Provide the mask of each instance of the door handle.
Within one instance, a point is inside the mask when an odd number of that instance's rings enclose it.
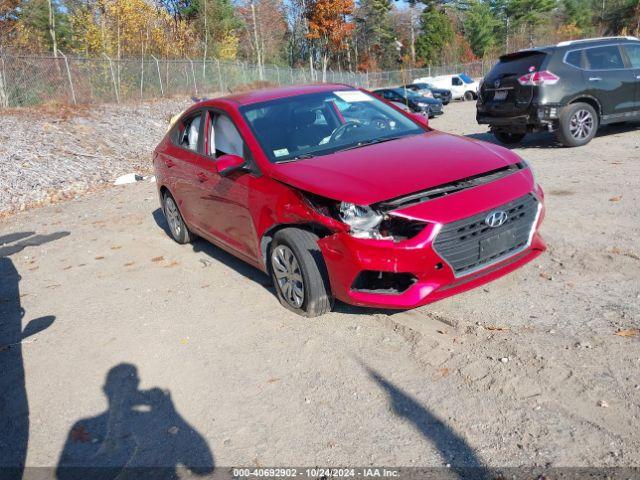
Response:
[[[197,175],[198,180],[201,182],[205,182],[208,180],[208,176],[203,172],[198,172]]]
[[[165,164],[167,168],[171,168],[175,166],[175,164],[172,160],[168,159],[165,159]]]
[[[600,77],[589,77],[589,81],[592,81],[597,82],[602,81],[602,78]]]

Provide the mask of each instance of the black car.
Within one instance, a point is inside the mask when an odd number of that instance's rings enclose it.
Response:
[[[424,95],[430,91],[434,98],[439,100],[445,105],[449,104],[452,99],[452,94],[450,90],[446,89],[440,89],[435,87],[430,84],[426,83],[415,83],[409,84],[403,87],[416,93]]]
[[[599,126],[631,120],[640,120],[640,40],[634,37],[611,37],[562,42],[552,46],[524,50],[502,56],[499,61],[484,78],[477,103],[477,120],[479,124],[488,124],[498,140],[508,144],[517,143],[529,132],[540,130],[555,131],[559,141],[566,146],[580,146],[586,144],[594,137]]]
[[[373,93],[391,102],[398,102],[407,105],[412,112],[416,113],[420,113],[431,118],[443,114],[442,101],[432,98],[428,98],[401,87],[401,88],[378,89],[373,91]]]

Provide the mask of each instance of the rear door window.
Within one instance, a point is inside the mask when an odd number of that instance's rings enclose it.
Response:
[[[640,68],[640,45],[625,45],[624,47],[631,63],[632,68]]]
[[[625,68],[624,62],[619,48],[615,45],[607,46],[591,48],[586,49],[585,51],[588,69],[593,70],[606,70],[621,69]]]

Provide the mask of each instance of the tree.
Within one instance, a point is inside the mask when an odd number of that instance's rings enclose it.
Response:
[[[496,33],[500,24],[498,19],[494,15],[490,7],[487,3],[479,1],[474,1],[464,16],[464,32],[474,54],[478,57],[484,57],[496,44],[497,37]]]
[[[551,22],[549,13],[557,7],[556,0],[510,0],[507,4],[506,11],[507,17],[513,20],[514,28],[519,28],[528,40],[528,46],[533,46],[536,35],[536,28],[545,23]]]
[[[354,5],[353,0],[309,0],[307,4],[306,15],[309,30],[307,37],[317,43],[322,60],[323,81],[326,81],[326,72],[330,55],[345,50],[348,46],[347,40],[352,35],[354,28],[354,24],[347,21],[347,17],[353,13],[354,9]]]
[[[592,3],[590,0],[563,0],[562,7],[565,25],[574,25],[579,30],[578,34],[583,33],[591,34],[593,31],[593,19],[594,11]]]
[[[425,7],[420,17],[420,24],[421,32],[416,41],[416,56],[426,64],[438,64],[442,63],[442,54],[449,43],[453,41],[454,37],[454,32],[451,20],[436,2],[435,0],[425,0]]]
[[[356,27],[356,40],[359,52],[367,58],[376,58],[375,67],[386,69],[391,69],[395,68],[398,55],[394,43],[396,39],[396,34],[393,27],[391,15],[392,6],[389,0],[361,0],[354,16]]]
[[[17,8],[18,15],[16,26],[16,37],[13,44],[23,50],[36,52],[51,51],[56,55],[59,46],[65,50],[71,37],[71,33],[68,18],[59,1],[53,0],[23,0]]]
[[[606,25],[607,32],[611,34],[619,34],[640,36],[640,0],[619,0],[605,13],[604,18]]]
[[[243,22],[244,29],[240,36],[241,53],[244,57],[261,65],[268,64],[283,64],[286,56],[287,26],[284,7],[282,0],[246,0],[238,5],[237,12]]]

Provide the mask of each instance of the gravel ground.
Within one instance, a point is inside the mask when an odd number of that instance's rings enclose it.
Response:
[[[192,103],[176,100],[141,104],[137,106],[127,105],[108,105],[93,107],[64,108],[45,107],[40,111],[21,109],[0,115],[0,215],[58,201],[111,183],[116,176],[131,172],[148,173],[150,165],[150,152],[165,132],[170,117]]]
[[[420,309],[394,313],[338,306],[334,312],[318,319],[303,319],[280,307],[266,276],[203,241],[181,247],[167,238],[152,182],[100,190],[65,203],[22,212],[0,222],[0,296],[0,344],[18,344],[0,349],[0,389],[13,412],[23,412],[28,397],[30,416],[27,459],[28,466],[56,466],[62,451],[76,453],[100,440],[106,422],[124,418],[129,434],[109,434],[122,453],[135,444],[134,463],[189,464],[175,456],[183,449],[199,453],[199,462],[219,465],[390,465],[519,467],[640,466],[640,210],[640,124],[606,128],[590,145],[577,149],[559,148],[548,134],[533,135],[515,150],[531,162],[546,193],[548,212],[542,231],[550,249],[530,265],[483,287]],[[475,122],[472,103],[453,103],[431,124],[438,129],[492,141]],[[113,387],[117,372],[132,371],[122,363],[137,367],[141,390]],[[157,124],[148,138],[161,133],[166,112],[183,104],[144,106]],[[77,151],[84,133],[78,136],[77,119],[55,124]],[[20,331],[30,320],[43,317],[51,326],[30,336]],[[144,416],[114,399],[134,397],[148,409]],[[129,145],[146,163],[152,143]],[[0,442],[14,441],[0,427]]]

